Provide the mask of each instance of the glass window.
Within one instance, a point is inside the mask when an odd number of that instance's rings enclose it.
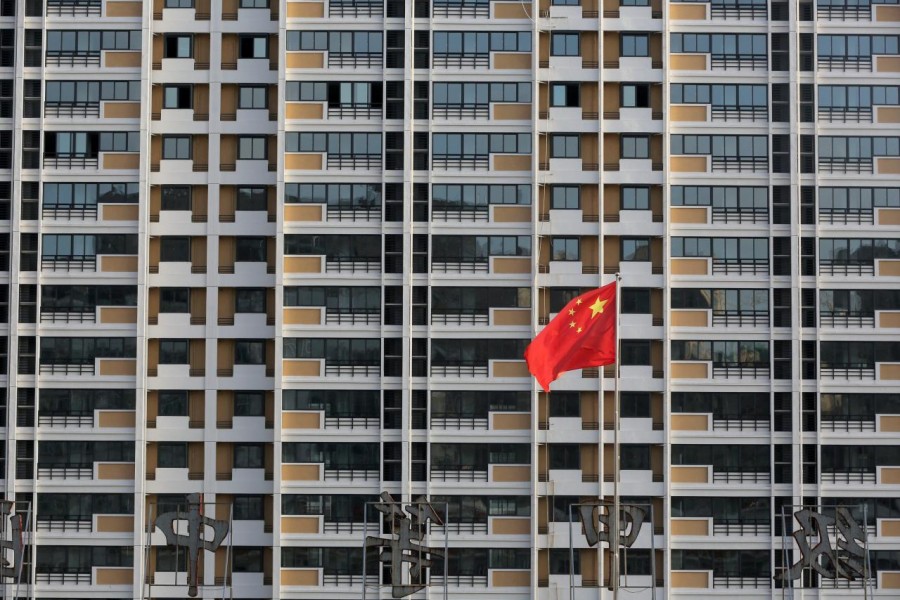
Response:
[[[193,54],[193,40],[192,35],[186,34],[170,34],[164,36],[164,58],[192,58]]]
[[[643,186],[621,186],[621,210],[649,210],[650,206],[650,188]]]
[[[163,88],[163,108],[168,109],[192,109],[192,85],[165,85]]]
[[[646,135],[621,135],[621,158],[626,159],[646,159],[650,158],[650,138]]]
[[[263,59],[268,57],[268,37],[264,35],[258,36],[241,36],[239,42],[239,58],[244,59]]]
[[[189,353],[188,349],[189,345],[188,340],[172,340],[164,339],[159,341],[159,364],[188,364],[189,360]]]
[[[193,0],[165,0],[165,8],[193,8],[194,5]]]
[[[266,290],[261,288],[260,289],[250,288],[239,288],[236,290],[235,303],[235,309],[236,313],[252,313],[257,314],[266,312]]]
[[[571,210],[576,210],[580,209],[580,186],[560,186],[558,185],[551,188],[551,209],[562,210],[560,209]]]
[[[264,520],[264,496],[239,495],[234,497],[232,508],[232,516],[234,520]]]
[[[159,288],[160,298],[159,313],[190,313],[190,288],[174,287]]]
[[[233,447],[233,468],[253,468],[255,469],[264,468],[264,448],[262,444],[236,443]]]
[[[553,402],[549,402],[549,415],[551,418],[556,417],[580,417],[581,398],[579,392],[555,392],[553,395]]]
[[[238,160],[265,160],[267,157],[267,139],[263,136],[241,136],[238,140]]]
[[[625,418],[651,418],[650,397],[650,393],[644,392],[620,392],[620,417]]]
[[[191,188],[188,186],[162,186],[160,190],[161,198],[161,210],[168,210],[187,211],[191,210]]]
[[[621,365],[626,366],[649,366],[651,363],[651,350],[650,352],[651,342],[648,340],[621,340]]]
[[[646,108],[650,106],[650,84],[623,83],[621,86],[621,107],[626,108]]]
[[[257,417],[264,416],[265,398],[265,392],[261,391],[236,391],[234,394],[234,416],[239,417]]]
[[[551,56],[580,56],[579,34],[570,32],[555,32],[551,34]]]
[[[159,468],[188,468],[187,453],[187,443],[171,442],[159,442],[157,445],[157,464]]]
[[[267,109],[267,99],[268,95],[266,86],[240,86],[239,91],[239,96],[238,109]]]
[[[623,314],[651,314],[650,302],[651,290],[644,288],[622,288],[621,294],[621,310]]]
[[[580,107],[580,83],[552,83],[550,89],[550,107]]]
[[[265,365],[265,341],[259,340],[237,340],[235,343],[235,365]]]
[[[267,239],[263,237],[236,237],[236,245],[235,258],[236,262],[266,262],[267,252]]]
[[[269,8],[269,0],[240,0],[240,8]]]
[[[158,416],[188,416],[188,395],[187,391],[162,390],[158,392]]]
[[[650,240],[647,238],[623,238],[621,241],[621,262],[646,262],[650,261]]]
[[[191,153],[192,141],[190,136],[163,136],[163,140],[162,159],[169,160],[187,160],[191,159]]]
[[[621,50],[620,57],[649,57],[649,35],[645,33],[640,34],[630,33],[622,33],[620,42]]]
[[[555,237],[551,239],[551,261],[580,261],[580,246],[578,237]]]
[[[190,237],[184,236],[160,236],[160,260],[163,262],[190,262],[191,259],[190,254],[191,242]]]
[[[551,158],[580,158],[580,135],[576,134],[553,134],[551,138]]]

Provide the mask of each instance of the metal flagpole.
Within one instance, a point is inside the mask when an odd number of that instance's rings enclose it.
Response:
[[[616,361],[614,365],[614,465],[613,496],[613,511],[609,520],[611,557],[610,574],[610,588],[613,593],[613,600],[617,600],[618,596],[620,569],[619,555],[620,537],[620,503],[619,490],[620,468],[620,411],[619,407],[620,395],[620,337],[621,275],[618,271],[615,275],[616,322],[615,343]]]

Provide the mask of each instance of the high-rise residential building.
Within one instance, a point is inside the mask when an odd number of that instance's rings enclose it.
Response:
[[[403,501],[425,496],[448,517],[429,529],[428,545],[450,549],[428,572],[429,590],[414,597],[511,600],[697,598],[897,598],[900,593],[900,32],[897,0],[704,1],[598,0],[3,0],[0,4],[0,264],[3,495],[24,516],[25,561],[20,585],[7,578],[4,596],[45,600],[187,598],[188,551],[171,545],[153,521],[199,495],[203,516],[230,522],[230,534],[215,552],[200,550],[198,598],[351,600],[390,597],[390,573],[363,539],[382,534],[373,503],[384,490]],[[575,295],[614,280],[621,273],[621,375],[611,367],[567,373],[545,395],[530,377],[521,356],[530,339]],[[774,576],[801,559],[792,513],[802,507],[847,507],[868,532],[869,587],[804,570],[788,591]],[[608,546],[589,547],[571,507],[616,495],[653,515],[622,559],[621,591],[611,592]]]

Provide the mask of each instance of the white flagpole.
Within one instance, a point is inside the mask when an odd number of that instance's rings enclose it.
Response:
[[[614,365],[614,460],[613,503],[613,510],[609,520],[611,557],[610,580],[610,586],[613,593],[613,600],[617,600],[620,580],[620,534],[619,530],[620,524],[620,498],[619,494],[620,462],[620,367],[621,362],[620,341],[621,273],[616,272],[615,277],[616,319],[615,342],[616,361]]]

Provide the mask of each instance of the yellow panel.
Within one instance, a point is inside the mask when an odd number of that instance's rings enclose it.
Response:
[[[900,364],[896,363],[881,363],[879,377],[880,380],[900,380]]]
[[[708,483],[708,467],[704,466],[671,466],[671,479],[672,483]]]
[[[900,123],[900,107],[894,106],[878,106],[876,109],[876,123]]]
[[[513,326],[530,325],[531,321],[531,309],[495,309],[493,312],[493,325],[502,326]]]
[[[111,428],[131,428],[135,427],[135,411],[118,411],[104,410],[98,412],[98,426],[102,428],[110,427]]]
[[[875,11],[876,21],[885,22],[896,22],[900,21],[900,6],[873,5],[872,7]]]
[[[881,73],[900,73],[900,56],[876,56],[876,66],[875,71]]]
[[[320,413],[316,412],[302,412],[284,411],[282,414],[282,429],[321,429],[320,417]]]
[[[284,323],[291,325],[301,324],[306,325],[317,325],[321,324],[322,309],[318,308],[304,308],[290,307],[284,309]]]
[[[532,209],[528,206],[495,206],[493,210],[493,221],[498,223],[502,222],[509,223],[529,223],[532,219]]]
[[[527,430],[531,428],[531,415],[528,413],[494,413],[493,418],[493,430]]]
[[[709,426],[709,419],[707,415],[701,414],[671,414],[671,427],[673,431],[707,431]]]
[[[493,482],[529,482],[531,479],[531,467],[527,465],[495,465],[493,468]]]
[[[670,210],[670,221],[673,223],[700,224],[706,224],[708,221],[708,209],[704,207],[672,207]]]
[[[709,588],[709,572],[671,571],[671,586],[674,588]]]
[[[706,4],[691,4],[671,3],[668,8],[668,15],[671,20],[706,20]]]
[[[528,535],[531,531],[531,522],[529,518],[493,518],[491,528],[491,533],[497,535]]]
[[[879,313],[879,327],[884,328],[900,328],[900,312],[896,311],[885,311]]]
[[[320,533],[319,528],[319,518],[306,516],[284,516],[282,519],[282,533],[295,534],[316,534]]]
[[[900,467],[881,467],[881,479],[880,483],[885,484],[891,484],[893,485],[900,484]]]
[[[709,521],[698,519],[672,519],[670,526],[672,535],[687,536],[709,536]]]
[[[109,68],[127,68],[132,67],[137,68],[141,67],[141,52],[119,51],[109,52],[111,51],[105,51],[105,66]]]
[[[890,158],[883,157],[879,158],[876,158],[876,174],[891,174],[893,175],[900,174],[900,158]],[[899,68],[897,72],[900,72]]]
[[[499,53],[494,53],[494,60],[493,65],[494,69],[531,69],[532,65],[532,57],[531,53]]]
[[[527,587],[530,585],[531,577],[530,571],[505,571],[495,570],[491,572],[492,580],[492,587]]]
[[[119,568],[97,567],[94,583],[98,585],[131,585],[133,582],[133,569],[129,568]]]
[[[126,255],[108,255],[100,257],[100,272],[136,272],[138,264],[138,257]]]
[[[323,166],[323,154],[284,154],[285,170],[322,170]]]
[[[893,433],[900,432],[900,415],[879,415],[879,421],[880,425],[879,430],[883,432],[891,432]],[[899,520],[897,524],[900,524]]]
[[[100,324],[127,324],[136,323],[137,319],[137,309],[133,307],[100,307]]]
[[[284,464],[282,467],[282,479],[286,481],[318,481],[320,478],[319,469],[319,465],[315,464]]]
[[[704,173],[708,171],[708,159],[704,156],[672,156],[669,161],[670,171],[680,173]]]
[[[287,2],[287,18],[321,18],[325,16],[325,12],[324,3],[320,2]]]
[[[492,105],[493,111],[493,118],[496,120],[530,120],[532,117],[532,105],[521,103],[497,103]]]
[[[900,260],[887,259],[883,259],[879,261],[878,276],[900,276]]]
[[[672,70],[693,70],[706,71],[707,56],[704,54],[672,54],[669,58],[669,68]]]
[[[499,19],[527,19],[531,18],[531,4],[522,2],[493,2],[494,12],[494,18]]]
[[[135,467],[134,463],[106,463],[97,465],[97,478],[103,480],[134,480]]]
[[[137,221],[139,218],[139,206],[135,204],[102,204],[102,220],[109,221]]]
[[[492,272],[498,274],[531,274],[531,258],[527,257],[522,258],[516,257],[493,257],[493,268]]]
[[[283,376],[299,376],[316,377],[321,375],[320,370],[321,363],[317,360],[284,359],[283,364]]]
[[[494,361],[492,365],[492,377],[530,377],[526,362],[524,361]]]
[[[111,170],[137,170],[140,166],[140,153],[105,153],[103,157],[103,164],[101,168]]]
[[[674,379],[708,379],[708,364],[704,362],[673,363],[670,366],[670,377]]]
[[[881,587],[884,589],[900,589],[900,572],[884,572],[884,570],[881,574]]]
[[[281,569],[281,586],[319,586],[319,575],[317,570],[309,569]]]
[[[321,258],[317,256],[286,256],[284,259],[284,269],[285,273],[320,273],[322,262]]]
[[[708,260],[704,258],[672,258],[670,262],[670,272],[674,275],[708,275]]]
[[[317,204],[287,204],[284,208],[284,217],[285,221],[295,221],[318,222],[322,221],[323,205]]]
[[[900,537],[900,520],[896,519],[880,519],[881,527],[881,535],[888,537]]]
[[[900,209],[884,208],[876,208],[877,220],[877,225],[900,225]]]
[[[708,311],[704,310],[672,310],[670,314],[672,326],[693,327],[708,327]]]
[[[289,102],[285,104],[285,113],[287,119],[322,119],[324,114],[323,103],[309,103]]]
[[[134,528],[134,517],[129,515],[97,515],[97,532],[126,532],[131,533]]]
[[[674,105],[670,107],[669,114],[671,121],[692,122],[706,122],[708,119],[708,107],[705,105]]]
[[[118,1],[106,1],[106,17],[142,17],[143,4],[142,2]]]
[[[288,52],[286,55],[286,68],[323,68],[325,63],[325,56],[323,52]]]
[[[139,102],[105,102],[103,105],[103,118],[140,118],[141,114],[141,106]]]
[[[99,364],[99,375],[104,376],[136,376],[136,359],[100,359]]]
[[[532,167],[532,155],[523,155],[517,154],[513,155],[507,154],[498,154],[493,157],[493,169],[496,171],[530,171]]]

